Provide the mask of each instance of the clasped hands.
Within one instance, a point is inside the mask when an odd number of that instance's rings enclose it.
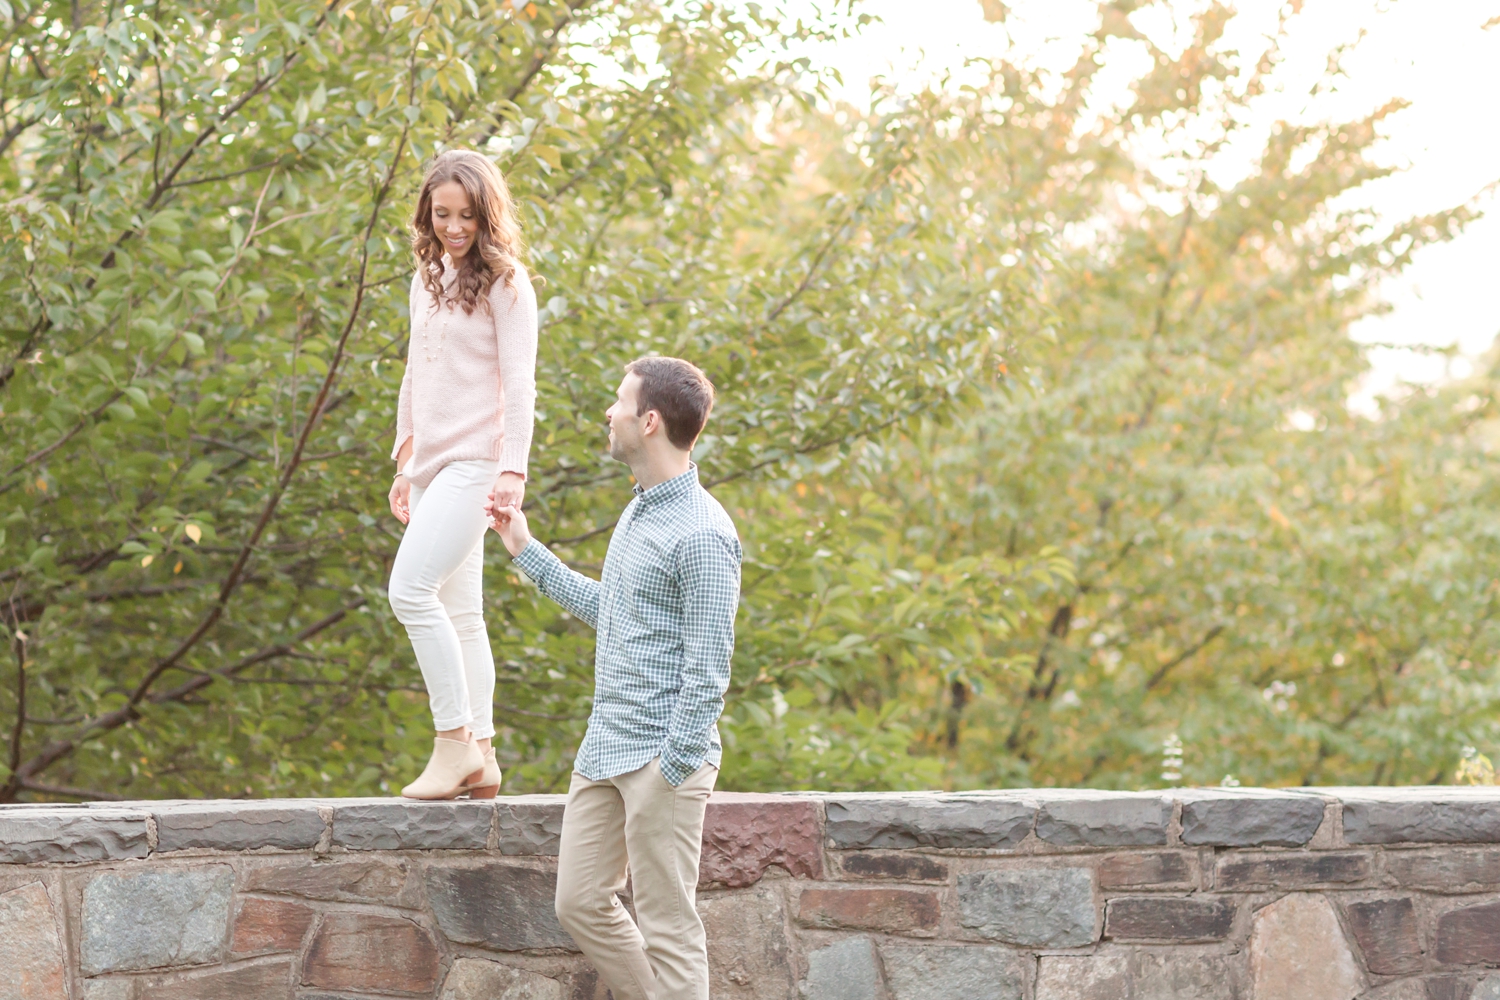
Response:
[[[503,473],[489,496],[485,509],[489,524],[501,537],[508,551],[513,557],[519,555],[531,541],[526,518],[521,508],[524,497],[524,479],[512,473]]]

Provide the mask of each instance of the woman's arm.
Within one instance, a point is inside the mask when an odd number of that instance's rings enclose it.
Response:
[[[503,442],[498,475],[491,497],[495,507],[521,506],[534,425],[536,389],[535,374],[538,332],[536,295],[528,273],[519,264],[510,282],[503,285],[498,282],[491,289],[491,312],[494,319],[504,410],[502,417]]]

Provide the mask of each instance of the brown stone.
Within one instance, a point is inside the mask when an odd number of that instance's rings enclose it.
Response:
[[[1125,853],[1107,857],[1099,865],[1100,886],[1106,888],[1115,888],[1160,885],[1189,885],[1197,881],[1193,854],[1185,852]]]
[[[1467,979],[1454,976],[1428,977],[1425,983],[1425,1000],[1471,1000],[1474,988],[1472,982]]]
[[[1500,850],[1444,849],[1434,853],[1411,851],[1387,851],[1385,855],[1386,870],[1402,885],[1442,892],[1465,893],[1500,885]]]
[[[1364,989],[1364,979],[1347,944],[1332,905],[1325,899],[1309,893],[1290,894],[1257,912],[1253,920],[1249,947],[1254,1000],[1351,1000]]]
[[[721,894],[698,897],[698,909],[707,933],[710,974],[710,995],[718,1000],[783,1000],[795,994],[795,983],[781,895],[764,887],[745,893]]]
[[[1274,854],[1254,856],[1230,855],[1220,859],[1216,868],[1215,889],[1234,889],[1254,887],[1277,887],[1294,888],[1323,884],[1344,884],[1362,881],[1370,877],[1371,859],[1364,854],[1299,853],[1295,854]]]
[[[250,897],[240,900],[234,923],[232,951],[238,954],[248,954],[298,951],[315,915],[314,909],[302,904]]]
[[[41,882],[33,882],[0,895],[0,1000],[67,1000],[68,994],[63,954],[54,911],[45,888]]]
[[[253,892],[295,895],[311,899],[344,902],[369,902],[397,906],[411,906],[407,892],[408,866],[404,863],[369,860],[348,861],[340,860],[308,862],[305,858],[296,858],[293,862],[249,869],[243,876],[244,889]]]
[[[1348,923],[1370,972],[1380,975],[1399,975],[1421,971],[1423,964],[1420,930],[1412,899],[1400,898],[1351,903],[1345,909]]]
[[[820,927],[833,927],[893,931],[928,931],[936,929],[941,919],[939,896],[933,891],[885,888],[807,889],[801,893],[798,918],[803,924]]]
[[[1442,964],[1500,964],[1500,903],[1491,903],[1447,912],[1438,917],[1436,935],[1436,958]]]
[[[840,869],[845,876],[863,879],[887,879],[903,881],[948,881],[949,869],[945,863],[927,856],[910,854],[855,853],[844,855],[840,860]]]
[[[718,883],[731,888],[752,885],[773,865],[780,866],[792,875],[815,879],[823,878],[822,837],[819,808],[817,800],[747,793],[715,792],[709,800],[705,817],[699,878],[700,884]]]
[[[445,980],[438,1000],[563,1000],[563,987],[556,979],[489,961],[461,958],[454,963]]]
[[[305,985],[338,990],[428,994],[438,985],[439,953],[430,933],[410,920],[367,914],[341,913],[326,915],[317,930],[304,962],[302,980]]]
[[[253,1000],[291,1000],[294,989],[291,960],[282,960],[274,962],[250,965],[229,969],[217,969],[207,973],[154,984],[148,989],[142,991],[142,1000]]]
[[[1228,935],[1232,927],[1237,908],[1231,900],[1217,898],[1147,896],[1114,898],[1108,902],[1105,935],[1116,939],[1178,941],[1205,941],[1221,939]]]

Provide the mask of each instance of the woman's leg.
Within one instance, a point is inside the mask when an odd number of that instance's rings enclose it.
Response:
[[[483,615],[483,593],[482,589],[484,537],[482,534],[470,554],[444,584],[438,595],[457,634],[461,650],[470,716],[466,723],[475,739],[481,742],[481,747],[494,736],[493,705],[495,673],[492,651]]]
[[[481,542],[486,526],[483,504],[494,477],[494,462],[459,462],[443,468],[425,490],[412,489],[411,516],[397,553],[389,588],[389,599],[396,617],[406,628],[427,687],[436,730],[440,732],[469,726],[472,716],[464,659],[464,645],[439,595],[445,584],[458,572]]]

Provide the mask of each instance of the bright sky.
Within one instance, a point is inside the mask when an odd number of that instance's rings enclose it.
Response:
[[[1484,24],[1500,16],[1500,0],[1307,0],[1303,12],[1292,21],[1284,61],[1275,78],[1276,87],[1255,107],[1255,126],[1263,130],[1276,120],[1348,119],[1363,115],[1396,96],[1412,104],[1389,121],[1377,157],[1400,172],[1357,191],[1353,204],[1371,206],[1388,222],[1465,203],[1500,179],[1500,116],[1493,105],[1500,92],[1500,24],[1485,31]],[[870,76],[897,74],[908,86],[962,68],[966,59],[1006,53],[1061,70],[1074,62],[1083,37],[1095,28],[1094,4],[1088,0],[1013,0],[1006,25],[985,23],[978,0],[867,0],[859,8],[882,19],[859,37],[813,54],[842,73],[850,100],[862,103]],[[1409,271],[1382,290],[1393,311],[1358,323],[1352,334],[1363,342],[1457,347],[1471,357],[1487,350],[1500,330],[1500,199],[1486,194],[1478,204],[1492,213],[1451,243],[1422,251]],[[1447,358],[1384,348],[1373,350],[1374,374],[1352,403],[1404,380],[1429,381],[1444,377]],[[1259,52],[1275,23],[1278,0],[1240,0],[1230,37],[1241,52]],[[1347,76],[1334,92],[1312,99],[1307,95],[1336,46],[1358,42],[1344,61]],[[1133,20],[1157,41],[1173,30],[1170,14],[1150,9]],[[1466,374],[1469,365],[1462,357],[1452,363],[1452,375]],[[1216,175],[1237,169],[1232,161],[1214,172],[1221,183],[1235,178]]]

